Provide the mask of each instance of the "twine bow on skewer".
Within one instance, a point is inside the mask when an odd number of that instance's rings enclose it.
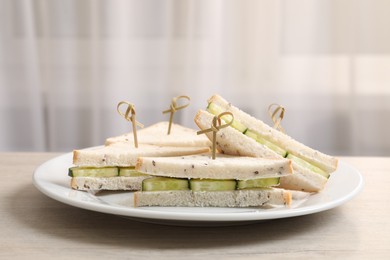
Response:
[[[136,117],[135,106],[132,104],[126,101],[122,101],[118,103],[117,108],[117,112],[126,120],[132,123],[133,132],[135,148],[138,148],[138,146],[137,131],[136,126],[138,126],[142,128],[145,126],[136,120]],[[120,109],[123,105],[127,105],[126,111],[123,113]]]
[[[274,123],[274,128],[284,133],[285,133],[285,131],[281,125],[281,121],[283,120],[285,111],[285,108],[279,104],[273,103],[268,108],[268,112],[271,118]]]
[[[211,126],[209,129],[205,129],[197,132],[198,136],[200,134],[204,134],[212,131],[213,132],[212,149],[212,159],[214,160],[216,157],[216,137],[217,132],[221,129],[229,126],[233,123],[234,117],[232,113],[230,112],[224,112],[215,117],[214,115]],[[222,119],[220,118],[225,116],[226,119],[226,115],[230,115],[231,116],[231,120],[224,124],[221,123]]]
[[[183,109],[189,106],[190,104],[190,97],[186,96],[182,95],[184,96],[178,96],[173,98],[169,109],[162,112],[163,114],[170,113],[170,116],[168,130],[167,134],[169,135],[171,131],[171,129],[173,118],[174,113],[178,110]],[[177,101],[180,99],[184,99],[188,100],[188,103],[180,106],[177,106]]]

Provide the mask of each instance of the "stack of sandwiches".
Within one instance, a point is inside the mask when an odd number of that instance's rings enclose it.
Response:
[[[135,169],[155,177],[143,181],[142,191],[134,193],[134,203],[135,207],[144,206],[221,207],[256,207],[276,205],[290,205],[292,198],[291,192],[273,187],[279,184],[280,177],[292,174],[291,162],[285,159],[279,160],[262,159],[246,157],[228,156],[219,156],[215,161],[208,155],[157,158],[139,158]]]
[[[138,139],[139,147],[135,148],[132,138],[128,138],[131,133],[107,139],[104,146],[87,149],[77,150],[73,151],[73,163],[75,167],[70,168],[68,174],[71,178],[71,188],[78,190],[94,191],[107,190],[140,190],[144,179],[150,176],[135,170],[135,165],[139,157],[152,156],[160,157],[165,156],[179,156],[206,153],[210,150],[210,141],[203,136],[196,135],[196,131],[179,125],[173,124],[175,135],[166,135],[166,130],[168,126],[168,122],[161,122],[138,131]]]
[[[218,95],[214,95],[208,101],[207,110],[199,110],[195,118],[195,122],[201,130],[208,129],[215,115],[228,111],[233,114],[234,120],[231,126],[218,130],[216,144],[218,152],[216,160],[210,159],[210,148],[213,134],[197,135],[196,130],[174,124],[172,134],[165,134],[169,122],[162,122],[138,131],[138,148],[134,147],[132,133],[106,139],[105,146],[88,149],[75,150],[73,161],[75,166],[69,169],[72,189],[91,191],[110,190],[128,190],[134,192],[134,203],[135,207],[152,206],[202,207],[264,207],[280,205],[289,206],[296,191],[317,192],[322,190],[331,174],[337,167],[337,159],[314,150],[302,144],[235,107]]]
[[[262,158],[286,158],[292,161],[294,172],[291,176],[281,178],[280,188],[305,191],[310,192],[317,192],[323,189],[329,177],[337,169],[338,160],[335,158],[308,147],[300,143],[289,136],[266,124],[264,122],[249,115],[233,105],[218,95],[214,95],[208,101],[207,111],[199,110],[195,118],[196,124],[202,129],[208,128],[213,117],[225,111],[231,112],[234,116],[234,121],[231,126],[220,130],[217,135],[217,145],[220,152],[227,154],[239,156],[246,156]],[[211,138],[210,133],[207,137]]]

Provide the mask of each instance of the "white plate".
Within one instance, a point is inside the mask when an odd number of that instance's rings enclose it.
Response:
[[[344,162],[339,162],[338,170],[332,175],[327,184],[325,189],[319,193],[312,195],[300,204],[296,204],[291,208],[276,208],[270,209],[248,208],[220,208],[148,207],[136,208],[132,207],[133,196],[132,192],[105,192],[94,195],[88,192],[78,191],[70,189],[70,177],[67,176],[68,168],[72,166],[72,154],[68,153],[50,160],[38,167],[34,173],[33,180],[34,184],[41,192],[50,197],[61,202],[77,207],[94,211],[118,215],[143,221],[163,224],[186,225],[221,225],[244,224],[250,222],[266,220],[299,216],[319,212],[333,208],[342,204],[354,197],[363,188],[363,180],[361,175],[356,169]]]

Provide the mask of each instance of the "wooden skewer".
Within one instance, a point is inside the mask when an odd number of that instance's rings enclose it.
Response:
[[[169,135],[171,131],[171,127],[173,119],[173,116],[176,111],[181,109],[185,108],[190,105],[190,97],[186,96],[177,96],[172,99],[172,102],[170,106],[170,109],[166,110],[162,112],[163,114],[168,113],[170,113],[169,123],[168,130],[167,134]],[[177,101],[180,99],[184,99],[188,100],[188,103],[180,106],[177,106]]]
[[[221,129],[229,126],[233,123],[234,117],[232,113],[230,112],[223,112],[213,118],[211,126],[209,129],[205,129],[197,132],[198,136],[200,134],[204,134],[212,131],[213,132],[212,149],[212,159],[215,160],[216,156],[216,138],[217,132]],[[230,115],[231,116],[231,120],[224,124],[221,123],[221,117],[225,117],[226,119],[226,115]]]
[[[135,148],[138,148],[137,129],[136,126],[138,126],[142,128],[145,126],[136,120],[136,115],[135,106],[132,104],[126,101],[122,101],[118,103],[117,108],[117,112],[126,120],[131,122],[132,124],[133,133],[134,139]],[[120,109],[123,105],[127,105],[127,107],[125,113],[123,113]]]

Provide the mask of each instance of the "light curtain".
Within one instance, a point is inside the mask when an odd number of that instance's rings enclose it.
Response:
[[[0,151],[63,151],[103,144],[105,138],[130,131],[131,126],[116,113],[116,104],[123,99],[135,104],[139,121],[147,125],[169,118],[160,112],[168,108],[172,97],[185,94],[191,96],[191,106],[175,114],[175,121],[189,127],[196,128],[192,118],[199,108],[205,108],[209,96],[217,92],[247,112],[271,124],[266,107],[275,102],[286,106],[286,115],[282,124],[288,134],[314,148],[336,155],[390,155],[390,138],[386,138],[390,130],[390,33],[388,29],[390,2],[383,0],[364,1],[340,0],[322,1],[300,0],[280,1],[186,0],[118,0],[114,1],[46,0],[27,1],[19,0],[0,0]]]

